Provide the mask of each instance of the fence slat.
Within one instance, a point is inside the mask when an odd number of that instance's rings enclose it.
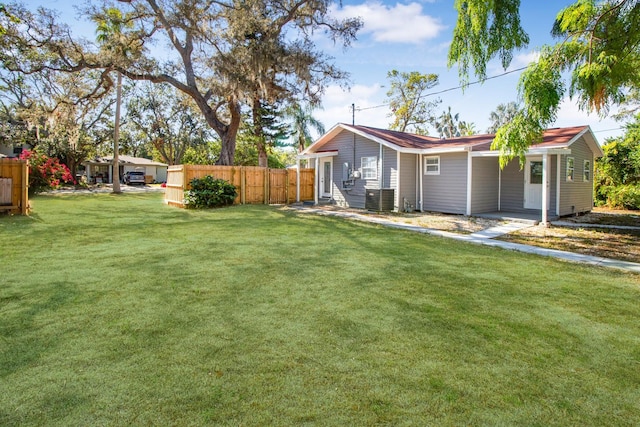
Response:
[[[276,169],[248,166],[189,165],[177,165],[168,167],[165,197],[165,203],[176,206],[184,207],[184,191],[190,189],[190,181],[195,178],[201,178],[207,175],[226,180],[235,186],[238,194],[234,204],[282,204],[291,203],[296,201],[297,174],[295,170]],[[301,183],[300,189],[301,193],[301,200],[314,200],[314,180],[315,174],[314,169],[301,169],[300,173]]]

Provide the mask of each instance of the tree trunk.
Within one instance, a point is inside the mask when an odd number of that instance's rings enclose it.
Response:
[[[240,105],[235,101],[229,101],[228,105],[231,117],[228,125],[221,124],[213,110],[209,109],[205,117],[210,126],[216,131],[221,140],[221,151],[219,159],[216,162],[217,165],[226,165],[230,166],[234,164],[236,143],[236,136],[241,122]]]
[[[122,74],[118,71],[116,94],[116,105],[114,129],[114,143],[113,166],[112,180],[113,188],[112,193],[121,193],[119,169],[119,137],[120,115],[121,104],[122,88]]]
[[[262,123],[262,111],[261,102],[259,98],[254,98],[252,111],[253,119],[254,135],[256,139],[256,146],[258,150],[258,166],[263,167],[268,167],[268,157],[266,149],[266,143]]]

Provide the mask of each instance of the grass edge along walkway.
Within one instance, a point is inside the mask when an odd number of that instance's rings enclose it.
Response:
[[[640,274],[640,264],[632,262],[565,251],[523,244],[496,240],[479,236],[477,233],[471,234],[462,234],[440,230],[432,229],[415,225],[404,224],[378,217],[369,216],[351,212],[329,211],[301,206],[292,207],[300,212],[320,215],[333,216],[378,224],[384,226],[444,237],[467,242],[517,251],[537,255],[557,258],[567,261],[623,270]]]

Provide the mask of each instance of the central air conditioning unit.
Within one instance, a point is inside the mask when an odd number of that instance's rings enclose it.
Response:
[[[392,211],[394,208],[395,195],[394,194],[394,189],[390,188],[391,189],[365,189],[365,209],[375,211]]]

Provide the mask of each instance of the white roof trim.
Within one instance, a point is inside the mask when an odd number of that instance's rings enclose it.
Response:
[[[297,156],[298,159],[312,159],[316,158],[333,157],[338,155],[339,154],[338,150],[331,150],[329,151],[325,151],[305,154],[304,152],[298,155]]]
[[[550,147],[548,148],[540,148],[528,150],[525,154],[525,156],[535,156],[544,154],[553,155],[566,155],[571,154],[571,149],[567,148],[558,148]],[[499,151],[491,150],[493,151],[483,151],[471,152],[471,157],[499,157],[500,155]]]

